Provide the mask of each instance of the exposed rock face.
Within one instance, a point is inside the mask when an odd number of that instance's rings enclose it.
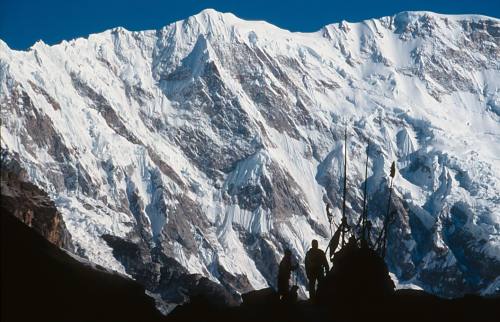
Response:
[[[75,251],[71,240],[71,236],[67,230],[62,216],[57,209],[54,203],[47,194],[29,181],[26,172],[22,169],[17,161],[9,158],[2,152],[1,161],[1,176],[0,211],[3,216],[13,216],[17,218],[25,224],[33,229],[52,243],[59,247],[63,248],[70,251]]]
[[[2,150],[17,154],[29,180],[47,192],[60,212],[79,252],[98,264],[129,274],[156,291],[163,278],[156,267],[163,265],[163,256],[175,260],[191,274],[197,274],[241,293],[275,284],[277,264],[284,249],[290,247],[301,262],[314,237],[325,248],[330,234],[323,201],[332,202],[335,223],[340,221],[343,163],[343,132],[348,124],[348,178],[347,213],[351,225],[358,221],[363,199],[365,150],[369,145],[368,208],[376,237],[387,209],[389,164],[396,160],[398,169],[391,207],[397,213],[390,229],[386,262],[401,284],[414,284],[441,296],[456,296],[469,292],[499,293],[500,229],[500,140],[500,44],[498,19],[481,16],[448,16],[422,12],[408,12],[358,23],[331,24],[314,33],[292,33],[262,22],[250,22],[209,10],[158,30],[133,32],[119,28],[52,46],[39,42],[25,52],[13,51],[0,41],[0,100]],[[302,287],[306,281],[302,270],[297,279]]]
[[[233,283],[229,284],[231,280],[227,280],[226,288],[215,282],[199,274],[192,274],[175,260],[164,255],[160,248],[149,249],[140,239],[132,238],[134,240],[139,240],[139,244],[110,235],[103,235],[102,237],[113,250],[113,255],[127,268],[127,273],[144,286],[149,291],[158,295],[157,307],[165,314],[170,312],[175,306],[186,302],[191,298],[202,296],[208,299],[213,306],[226,306],[237,305],[239,302],[239,296],[237,292],[238,286]]]

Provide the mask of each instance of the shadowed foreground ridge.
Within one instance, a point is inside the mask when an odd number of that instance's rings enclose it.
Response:
[[[295,303],[286,303],[280,300],[276,292],[270,288],[243,294],[243,302],[240,307],[228,308],[216,308],[208,306],[205,298],[195,298],[189,303],[178,307],[169,315],[170,321],[338,321],[496,321],[500,313],[500,299],[475,296],[471,295],[456,299],[445,299],[420,291],[407,289],[403,290],[394,290],[394,284],[389,275],[386,264],[376,252],[368,248],[353,247],[349,249],[345,248],[338,252],[333,259],[333,267],[318,288],[318,303],[313,304],[309,301],[299,301]]]
[[[163,319],[162,315],[156,310],[154,300],[146,295],[143,288],[136,282],[119,275],[85,265],[58,248],[11,215],[2,212],[2,266],[1,281],[2,289],[1,320],[5,322],[18,321],[130,321],[159,321]]]

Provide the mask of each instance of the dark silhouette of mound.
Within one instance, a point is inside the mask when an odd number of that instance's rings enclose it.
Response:
[[[365,307],[369,306],[371,310],[378,310],[393,295],[395,287],[384,260],[373,250],[366,247],[360,248],[355,245],[347,245],[335,254],[332,263],[332,268],[325,278],[319,284],[317,295],[319,304],[325,306],[331,306],[334,302],[337,307],[343,308],[340,313],[354,309],[362,302]]]
[[[1,216],[2,252],[1,291],[1,322],[20,321],[81,322],[98,321],[160,321],[165,319],[155,308],[154,300],[145,294],[144,289],[136,282],[120,275],[86,265],[78,261],[12,216],[3,213]]]

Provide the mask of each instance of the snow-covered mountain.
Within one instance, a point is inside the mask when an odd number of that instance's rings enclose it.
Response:
[[[443,296],[457,296],[467,292],[500,293],[500,20],[473,15],[451,16],[425,12],[408,12],[358,23],[343,22],[329,25],[314,33],[292,33],[262,21],[243,21],[231,14],[207,10],[158,30],[134,32],[119,28],[52,46],[38,42],[27,51],[14,51],[0,40],[1,146],[26,169],[30,179],[50,194],[62,214],[78,253],[103,266],[128,273],[165,297],[169,296],[158,288],[164,277],[161,258],[173,258],[192,273],[198,273],[239,292],[275,284],[278,260],[287,246],[301,262],[314,237],[325,249],[330,235],[324,201],[333,203],[336,223],[340,221],[343,163],[343,131],[348,130],[348,215],[352,224],[358,221],[363,198],[365,151],[369,145],[368,209],[377,234],[388,206],[388,168],[394,159],[398,168],[391,207],[398,212],[389,232],[387,263],[401,285],[410,284]],[[306,282],[302,272],[298,282]]]

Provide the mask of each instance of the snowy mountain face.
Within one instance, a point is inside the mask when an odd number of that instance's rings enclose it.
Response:
[[[412,284],[441,296],[458,296],[468,292],[500,294],[500,20],[482,16],[447,16],[424,12],[408,12],[358,23],[331,24],[314,33],[292,33],[264,22],[244,21],[231,15],[208,10],[158,30],[133,32],[118,28],[50,47],[39,41],[27,51],[14,51],[0,41],[1,146],[26,169],[30,180],[49,193],[62,215],[79,254],[99,264],[131,275],[166,297],[158,287],[163,280],[161,258],[173,258],[191,273],[201,274],[239,292],[275,284],[278,263],[285,248],[290,248],[301,264],[313,238],[325,249],[331,234],[325,210],[325,201],[332,202],[337,225],[341,218],[344,128],[348,133],[348,174],[347,213],[351,224],[356,224],[362,209],[366,149],[368,145],[368,216],[374,226],[373,242],[381,229],[388,202],[388,170],[393,160],[398,165],[391,208],[397,212],[388,234],[387,264],[401,285]],[[136,246],[125,258],[117,240]],[[299,283],[305,284],[304,273],[299,273]]]

